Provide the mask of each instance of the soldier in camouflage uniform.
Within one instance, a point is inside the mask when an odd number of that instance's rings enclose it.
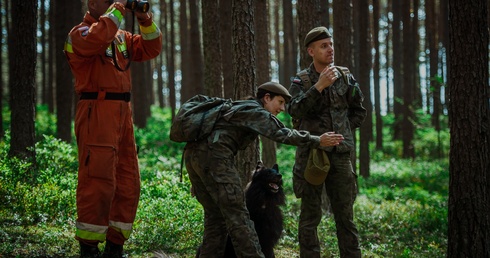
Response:
[[[317,232],[317,228],[322,218],[321,197],[324,186],[330,201],[336,225],[338,242],[341,257],[361,257],[358,235],[358,231],[353,221],[353,206],[357,191],[357,178],[351,164],[350,152],[355,149],[353,137],[351,130],[359,127],[366,116],[366,109],[362,106],[363,96],[357,83],[346,67],[333,66],[334,54],[332,36],[326,27],[318,27],[311,30],[305,38],[304,44],[313,61],[309,68],[299,72],[293,81],[289,91],[293,97],[286,107],[293,120],[293,125],[300,130],[308,130],[312,134],[317,135],[323,132],[334,132],[338,134],[342,134],[345,140],[337,146],[320,148],[326,151],[330,161],[330,169],[327,176],[316,182],[305,180],[304,174],[310,150],[310,146],[298,146],[293,173],[293,185],[296,197],[302,199],[299,226],[300,257],[311,258],[320,257],[320,246]]]
[[[323,134],[319,136],[314,136],[305,131],[299,131],[287,128],[276,118],[277,114],[285,110],[285,104],[291,97],[286,88],[277,83],[270,82],[262,85],[258,88],[257,98],[248,100],[236,101],[233,105],[215,124],[215,129],[207,139],[186,144],[185,162],[195,196],[204,208],[204,226],[203,243],[200,250],[200,257],[222,257],[226,246],[227,234],[231,237],[235,251],[238,257],[264,257],[259,244],[258,238],[246,207],[240,176],[235,163],[235,156],[238,150],[243,150],[251,143],[256,140],[259,134],[281,143],[316,148],[320,146],[336,146],[344,139],[340,134]]]

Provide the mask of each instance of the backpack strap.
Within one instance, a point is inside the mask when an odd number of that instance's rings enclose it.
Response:
[[[183,180],[183,171],[184,161],[184,157],[187,145],[185,148],[184,146],[184,149],[182,153],[181,159],[180,170],[180,182],[184,181]]]
[[[312,83],[307,70],[305,69],[297,73],[297,75],[301,80],[303,84],[303,86],[307,89],[309,89],[312,85]]]
[[[307,69],[305,69],[298,72],[296,76],[300,78],[304,89],[308,89],[312,87],[312,83],[308,73]],[[292,117],[292,121],[293,129],[294,129],[298,130],[301,123],[301,118],[296,118]]]
[[[348,76],[351,74],[349,69],[346,67],[339,66],[335,66],[335,67],[340,73],[343,79],[345,84],[348,84]]]

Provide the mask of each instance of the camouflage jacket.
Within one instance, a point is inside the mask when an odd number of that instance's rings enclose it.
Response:
[[[302,146],[307,146],[312,148],[316,148],[320,145],[320,140],[319,136],[315,136],[306,131],[299,131],[285,127],[283,123],[271,113],[265,109],[260,101],[256,100],[242,100],[233,102],[233,106],[222,115],[215,124],[215,128],[212,133],[208,136],[207,140],[197,144],[201,146],[212,150],[212,155],[216,157],[230,158],[232,156],[236,155],[237,151],[245,149],[249,144],[256,140],[258,135],[262,135],[277,142],[291,145]],[[206,145],[201,143],[207,143]]]
[[[289,91],[292,96],[291,100],[287,106],[287,110],[294,120],[299,120],[299,130],[307,130],[316,135],[331,131],[342,134],[345,139],[336,149],[337,152],[348,152],[354,148],[354,144],[352,130],[359,127],[362,123],[366,115],[366,109],[362,106],[363,96],[358,84],[347,68],[343,67],[337,67],[342,74],[341,78],[337,79],[333,85],[320,92],[313,86],[319,79],[319,74],[312,63],[310,67],[300,72],[293,80]],[[333,147],[321,147],[328,151],[332,151]],[[308,81],[305,81],[305,74]]]

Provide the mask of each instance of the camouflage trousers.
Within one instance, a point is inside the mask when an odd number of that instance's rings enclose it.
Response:
[[[300,257],[309,258],[320,257],[320,247],[317,229],[322,217],[322,200],[321,196],[324,187],[329,198],[336,225],[336,231],[340,253],[340,257],[350,258],[361,257],[361,254],[358,237],[358,231],[353,221],[353,206],[357,193],[357,177],[353,171],[349,153],[343,153],[327,152],[331,165],[328,175],[324,183],[318,186],[312,185],[305,181],[303,174],[308,156],[309,150],[304,148],[298,148],[296,162],[294,170],[293,182],[296,196],[302,199],[298,235],[300,247]]]
[[[223,257],[228,234],[230,235],[237,257],[264,257],[262,252],[260,246],[253,222],[250,220],[249,213],[246,207],[244,191],[241,187],[241,180],[235,165],[233,156],[227,158],[221,157],[213,157],[212,151],[205,148],[190,148],[185,151],[185,163],[193,189],[197,199],[204,208],[204,226],[203,241],[200,253],[200,257]]]

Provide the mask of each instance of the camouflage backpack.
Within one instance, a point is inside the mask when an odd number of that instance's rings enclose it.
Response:
[[[170,131],[170,140],[177,142],[194,142],[205,138],[211,133],[217,120],[221,117],[222,112],[229,109],[232,105],[232,99],[227,99],[202,95],[196,95],[185,102],[182,105],[174,119]]]

